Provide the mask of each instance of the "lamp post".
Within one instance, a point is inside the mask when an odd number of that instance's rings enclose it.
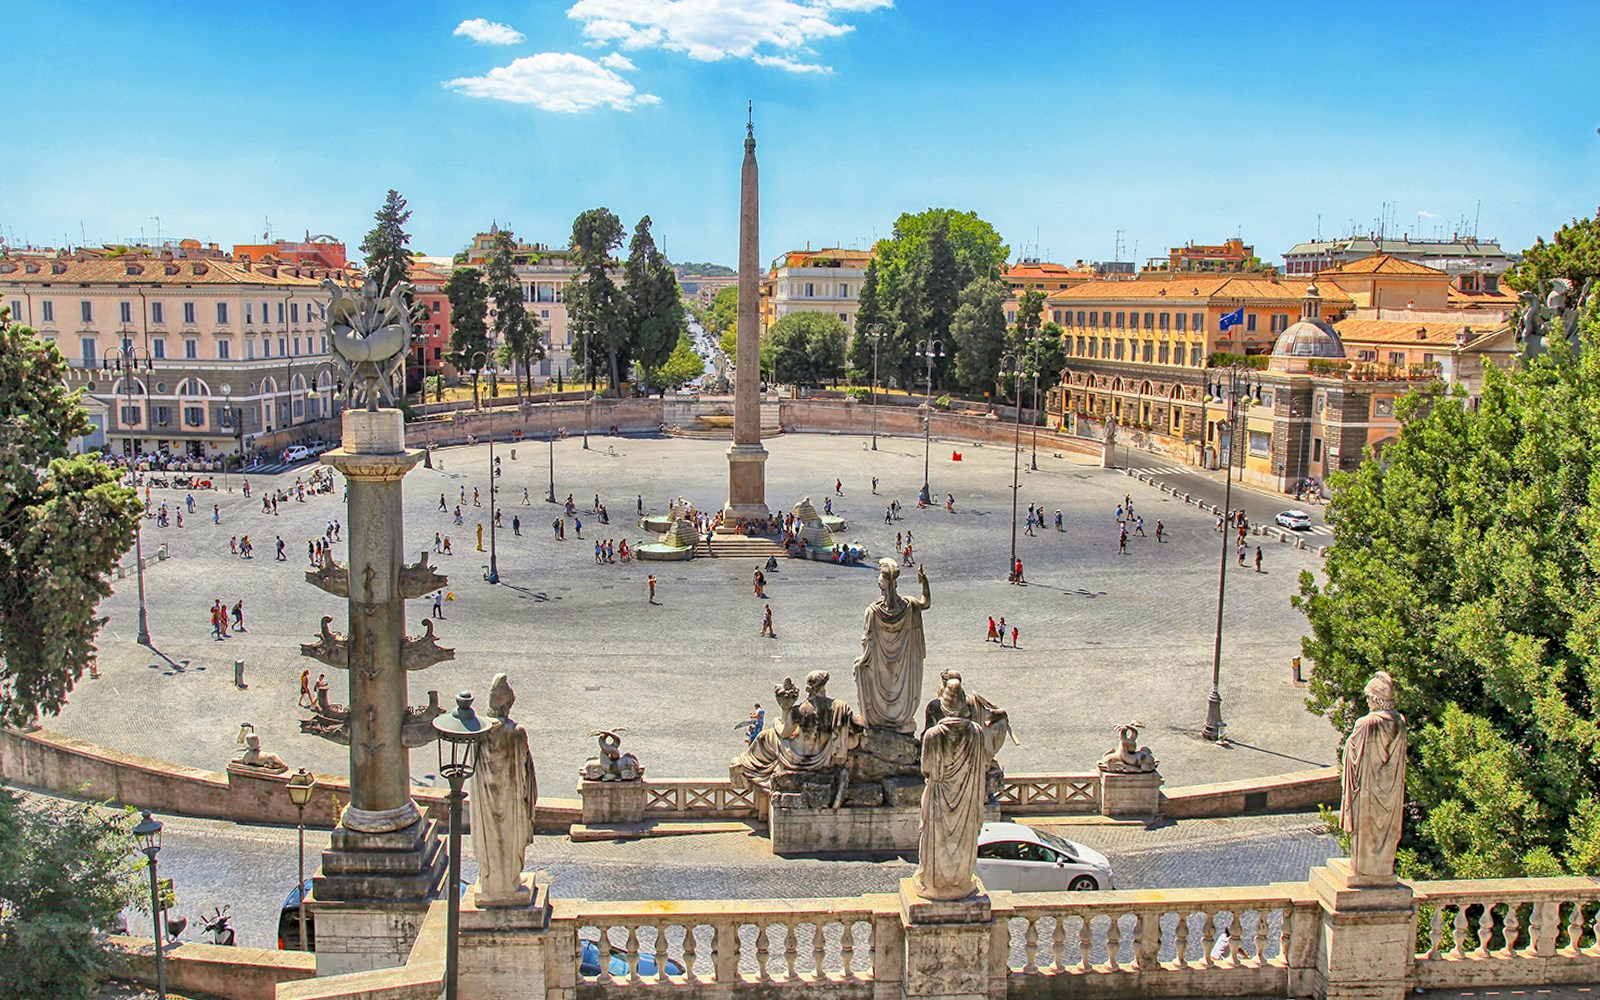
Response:
[[[1259,378],[1249,366],[1235,364],[1218,372],[1215,394],[1221,396],[1226,391],[1226,419],[1218,424],[1220,430],[1226,429],[1229,436],[1229,446],[1226,461],[1224,507],[1225,526],[1222,535],[1211,691],[1208,698],[1206,718],[1201,738],[1211,741],[1220,740],[1225,726],[1222,717],[1219,685],[1225,588],[1232,524],[1227,518],[1231,511],[1231,476],[1238,439],[1239,419],[1238,413],[1241,394],[1247,395],[1253,384],[1259,391]]]
[[[554,486],[554,446],[556,434],[554,420],[554,411],[555,399],[547,382],[547,415],[549,450],[549,491],[546,498],[548,503],[557,503]]]
[[[161,832],[164,825],[158,820],[154,819],[149,811],[144,811],[140,822],[133,827],[132,832],[138,842],[139,850],[147,856],[150,875],[152,917],[155,945],[155,954],[157,981],[157,993],[160,1000],[166,1000],[164,965],[164,936],[156,857],[161,847]]]
[[[439,772],[449,783],[449,829],[447,893],[447,940],[444,999],[457,1000],[459,915],[460,903],[461,807],[466,797],[463,787],[474,772],[481,742],[489,727],[473,712],[473,694],[463,692],[457,695],[455,711],[434,719],[432,724],[438,736]]]
[[[302,767],[289,780],[286,787],[290,800],[297,810],[297,826],[299,846],[298,885],[299,898],[298,915],[299,945],[301,951],[308,951],[307,914],[305,894],[305,839],[304,808],[308,804],[316,784],[315,776]]]
[[[1018,352],[1007,352],[1001,356],[1001,378],[1011,374],[1014,382],[1014,399],[1015,407],[1013,457],[1013,497],[1011,517],[1011,539],[1010,558],[1007,569],[1007,579],[1011,578],[1015,571],[1017,530],[1016,525],[1020,484],[1020,420],[1021,410],[1020,387],[1024,371],[1022,355]]]
[[[877,451],[878,401],[879,390],[877,370],[879,345],[883,332],[883,324],[873,324],[870,329],[873,352],[872,399],[872,433],[871,450]]]
[[[113,365],[108,358],[103,364],[103,370],[120,372],[124,402],[121,416],[127,418],[131,412],[131,398],[130,377],[139,370],[140,362],[139,354],[143,354],[144,372],[153,371],[153,359],[146,349],[124,343],[117,349],[120,356]],[[137,642],[142,645],[152,646],[149,630],[142,553],[142,521],[144,516],[142,511],[135,525],[136,572],[139,607]],[[128,442],[130,463],[136,467],[137,447],[130,428]],[[146,400],[144,418],[148,420],[148,400]]]
[[[930,474],[932,395],[931,370],[935,359],[943,355],[942,342],[937,339],[930,338],[917,342],[917,352],[926,358],[926,372],[925,377],[928,392],[925,407],[925,447],[924,480],[922,491],[923,503],[931,503]]]
[[[491,414],[488,432],[489,446],[489,466],[490,532],[490,562],[485,579],[492,584],[497,584],[499,580],[497,568],[495,512],[496,511],[497,471],[495,465],[494,448],[493,415]],[[486,367],[489,360],[488,355],[481,350],[472,355],[473,359],[482,358]],[[474,366],[471,370],[476,388],[480,369]]]
[[[225,399],[221,423],[223,429],[232,430],[234,425],[233,409],[231,405],[232,384],[225,382],[220,389]],[[228,458],[225,454],[223,459],[225,486],[226,492],[231,492],[231,486],[229,480]]]
[[[1030,366],[1033,370],[1033,389],[1031,397],[1030,421],[1031,427],[1031,448],[1030,471],[1038,471],[1037,458],[1038,406],[1039,379],[1041,373],[1038,355],[1038,345],[1036,339],[1032,344],[1032,350],[1030,358]]]

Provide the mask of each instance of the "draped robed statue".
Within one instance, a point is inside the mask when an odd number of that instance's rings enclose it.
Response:
[[[526,906],[532,897],[522,880],[525,852],[534,837],[537,788],[535,768],[527,731],[508,716],[516,697],[504,673],[494,676],[490,691],[490,727],[482,742],[469,800],[473,847],[479,866],[477,904],[481,906]]]
[[[932,605],[925,566],[918,566],[918,580],[921,586],[921,599],[902,597],[896,589],[901,568],[894,559],[880,559],[878,581],[882,596],[866,608],[861,654],[853,664],[858,692],[858,709],[862,722],[868,727],[889,729],[907,734],[915,733],[926,651],[921,614]]]
[[[1342,829],[1350,835],[1350,863],[1353,876],[1372,882],[1394,882],[1396,852],[1401,835],[1404,804],[1407,745],[1406,719],[1394,707],[1394,683],[1389,674],[1380,671],[1368,682],[1364,691],[1370,712],[1358,720],[1344,746],[1340,817]]]
[[[1007,712],[981,696],[964,691],[959,671],[942,671],[940,696],[929,703],[926,711],[927,727],[922,736],[921,767],[926,784],[922,797],[918,868],[912,884],[923,897],[933,900],[960,900],[975,892],[979,885],[975,877],[978,841],[986,798],[986,774],[1010,729]]]

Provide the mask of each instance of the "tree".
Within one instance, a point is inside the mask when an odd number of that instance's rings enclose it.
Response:
[[[94,638],[106,619],[95,614],[98,603],[112,592],[107,576],[132,544],[142,506],[134,489],[121,485],[119,472],[95,455],[68,456],[68,441],[93,430],[77,394],[64,388],[67,365],[54,344],[42,342],[32,329],[10,322],[9,311],[0,309],[0,724],[26,726],[40,713],[56,714],[96,653]]]
[[[487,271],[488,291],[495,301],[495,329],[499,344],[500,362],[512,368],[521,395],[525,375],[531,390],[532,364],[543,355],[543,346],[539,337],[537,318],[524,306],[522,285],[514,270],[515,244],[510,230],[502,229],[495,234]],[[495,380],[491,379],[491,395],[497,394]]]
[[[1506,373],[1489,365],[1477,406],[1461,392],[1441,397],[1413,395],[1398,402],[1401,435],[1353,471],[1330,477],[1335,496],[1327,514],[1338,540],[1325,563],[1326,583],[1303,572],[1296,603],[1311,626],[1302,650],[1314,663],[1307,706],[1347,731],[1364,709],[1360,690],[1374,671],[1387,670],[1397,681],[1397,706],[1410,720],[1409,812],[1401,853],[1403,874],[1462,878],[1600,872],[1600,724],[1600,434],[1600,349],[1595,299],[1584,305],[1581,352],[1554,341],[1549,352]],[[1566,276],[1583,256],[1535,248],[1532,269]]]
[[[110,970],[112,957],[101,934],[112,929],[122,909],[144,902],[145,870],[143,861],[135,851],[132,810],[105,814],[94,805],[41,801],[26,806],[15,792],[0,787],[0,999],[15,1000],[32,997],[91,998],[98,994],[98,979]]]
[[[878,267],[876,260],[870,260],[867,265],[859,293],[854,335],[850,349],[850,366],[870,377],[874,369],[874,341],[876,337],[877,364],[876,368],[880,384],[887,380],[890,374],[901,370],[906,355],[904,342],[893,335],[895,331],[879,290]]]
[[[1560,277],[1573,281],[1575,289],[1581,290],[1585,281],[1600,275],[1600,211],[1594,219],[1573,220],[1557,231],[1552,242],[1548,243],[1541,236],[1524,254],[1514,270],[1506,275],[1506,283],[1518,291],[1535,289],[1541,281]]]
[[[412,258],[409,248],[410,235],[403,229],[411,214],[405,200],[395,189],[389,189],[383,206],[375,213],[376,225],[366,236],[360,246],[369,276],[378,282],[383,296],[387,296],[397,284],[408,280]],[[412,300],[408,297],[407,304],[409,309]]]
[[[484,364],[476,355],[480,352],[486,355],[491,351],[488,333],[488,313],[489,291],[483,279],[483,273],[476,268],[457,267],[443,288],[450,303],[452,330],[447,360],[459,372]]]
[[[653,382],[664,390],[669,389],[676,390],[704,373],[705,369],[704,361],[694,348],[687,334],[682,332],[672,353],[660,367],[652,371],[651,375]]]
[[[1066,354],[1064,342],[1065,331],[1061,325],[1051,321],[1045,321],[1041,327],[1038,345],[1038,366],[1041,373],[1041,386],[1047,389],[1058,384],[1063,370],[1066,366]]]
[[[838,378],[843,369],[848,332],[843,322],[834,314],[811,311],[790,313],[776,321],[761,342],[761,361],[772,382],[801,385],[821,385]]]
[[[941,215],[934,218],[924,241],[912,254],[900,286],[895,315],[895,336],[901,356],[901,383],[908,386],[914,378],[918,345],[924,341],[939,340],[944,352],[933,364],[935,384],[944,385],[946,371],[955,352],[955,344],[949,337],[962,287],[971,280],[964,281],[949,235],[948,219]]]
[[[640,220],[630,242],[629,256],[624,266],[625,286],[624,321],[637,363],[646,382],[655,384],[654,373],[669,359],[685,330],[684,310],[675,274],[656,246],[650,231],[651,221],[648,215]]]
[[[1007,291],[1005,284],[996,278],[985,277],[973,281],[961,292],[961,300],[952,325],[951,333],[956,355],[955,375],[957,384],[969,394],[978,395],[993,388],[1000,369],[1000,357],[1007,345],[1007,331],[1004,307]]]
[[[612,254],[622,243],[623,226],[615,214],[604,207],[585,211],[574,220],[571,243],[576,274],[567,286],[565,296],[570,324],[582,333],[585,373],[592,381],[595,371],[597,350],[606,361],[611,387],[621,397],[621,374],[631,359],[626,327],[623,321],[624,296],[609,272],[615,263]]]
[[[734,338],[736,334],[737,321],[738,289],[736,285],[728,285],[719,290],[703,321],[707,331],[719,339],[719,345],[724,352],[730,356],[735,353]]]

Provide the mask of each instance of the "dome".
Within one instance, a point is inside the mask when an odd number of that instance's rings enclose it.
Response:
[[[1345,359],[1346,353],[1338,334],[1325,322],[1319,319],[1304,318],[1291,325],[1278,337],[1272,352],[1273,356],[1282,357],[1332,359]]]

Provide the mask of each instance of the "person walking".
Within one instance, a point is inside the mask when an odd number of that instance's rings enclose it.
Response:
[[[482,507],[479,489],[474,486],[472,501],[473,506],[478,507]]]
[[[303,669],[300,678],[300,694],[298,703],[298,707],[304,707],[308,708],[314,706],[309,671],[308,669]]]
[[[1015,560],[1013,571],[1014,578],[1012,582],[1019,585],[1025,584],[1025,580],[1022,561],[1020,558]]]
[[[1033,529],[1034,523],[1033,514],[1030,509],[1028,515],[1024,532],[1025,536],[1035,536],[1035,533]]]
[[[764,711],[760,703],[755,703],[754,709],[747,718],[751,721],[747,724],[747,741],[753,743],[764,727]]]
[[[1256,546],[1254,553],[1254,567],[1256,573],[1262,573],[1262,551],[1260,546]]]
[[[642,516],[643,512],[642,494],[638,494],[636,497],[636,509],[638,514]]]
[[[1011,631],[1012,643],[1012,649],[1020,649],[1019,636],[1019,629],[1015,626],[1013,626]]]
[[[1126,556],[1128,533],[1125,525],[1119,530],[1119,555]]]
[[[998,623],[998,641],[1001,647],[1005,648],[1005,641],[1007,633],[1007,624],[1004,616],[1001,616]]]
[[[1241,541],[1237,547],[1238,566],[1242,567],[1246,566],[1247,546]]]
[[[320,673],[314,685],[313,689],[314,693],[313,698],[316,707],[320,708],[328,703],[328,692],[329,686],[325,674]]]
[[[238,554],[238,536],[233,536],[230,540],[230,553],[236,555]]]
[[[285,543],[280,534],[276,539],[276,561],[287,561],[285,550]]]
[[[436,554],[442,553],[442,534],[436,531],[433,546],[433,552]]]
[[[873,495],[876,495],[878,491],[878,485],[879,481],[877,476],[871,477],[871,491]]]
[[[841,496],[842,496],[842,481],[836,478],[835,489],[835,494]]]
[[[887,524],[892,523],[892,507],[886,507],[885,516],[885,523]]]
[[[995,617],[989,616],[986,636],[985,641],[998,641],[999,637],[997,631]]]
[[[448,509],[445,493],[440,493],[439,504],[438,511],[447,511]]]
[[[1054,516],[1054,528],[1059,532],[1063,530],[1063,518],[1061,510],[1057,509]]]
[[[1164,541],[1164,526],[1162,520],[1158,519],[1155,526],[1155,537],[1159,544]]]
[[[760,633],[762,637],[776,638],[773,623],[773,615],[772,606],[769,604],[765,606],[764,615]]]
[[[515,537],[520,537],[520,517],[515,515],[514,514],[512,522],[513,533]]]
[[[531,504],[528,487],[524,487],[522,491],[522,505],[527,506]]]
[[[1142,537],[1147,537],[1144,530],[1144,524],[1142,515],[1135,519],[1135,533]]]
[[[443,541],[443,554],[449,555],[453,555],[451,537],[449,536],[444,536]]]
[[[244,624],[244,620],[242,608],[242,599],[236,601],[232,608],[233,629],[238,632],[243,632],[247,631]]]
[[[647,581],[648,589],[648,604],[653,605],[657,604],[656,591],[657,578],[654,574],[650,574]]]
[[[213,524],[220,524],[220,504],[214,504],[213,509]]]
[[[433,598],[432,617],[436,619],[444,619],[443,607],[444,599],[444,592],[441,588],[434,593]]]
[[[574,516],[573,521],[574,519],[575,534],[578,539],[582,540],[582,523],[581,518]]]

